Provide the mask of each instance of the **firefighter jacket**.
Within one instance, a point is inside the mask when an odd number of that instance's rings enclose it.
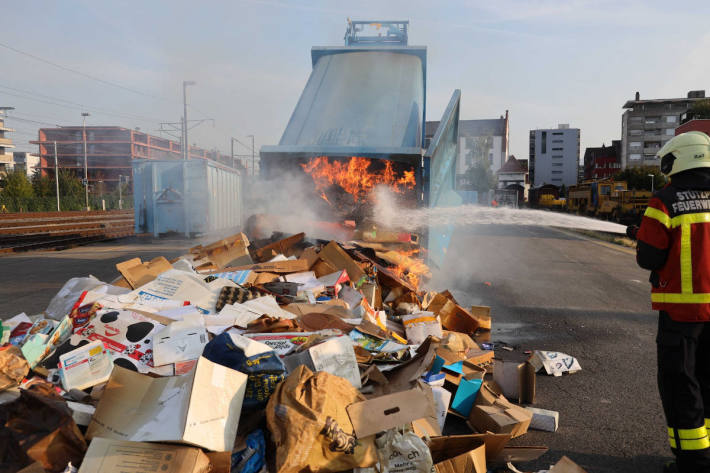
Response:
[[[683,322],[701,322],[710,321],[710,169],[694,169],[673,176],[670,183],[652,196],[644,214],[638,234],[637,261],[641,267],[651,270],[652,292],[651,296],[653,309],[667,312],[673,320]]]

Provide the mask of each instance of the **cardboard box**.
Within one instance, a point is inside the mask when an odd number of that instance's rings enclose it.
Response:
[[[95,341],[79,347],[59,357],[59,367],[62,371],[62,383],[66,392],[75,389],[82,390],[92,386],[106,382],[109,378],[113,368],[113,363],[110,355],[101,341]]]
[[[515,400],[521,403],[530,404],[534,403],[535,399],[536,384],[535,369],[531,364],[525,361],[524,362],[496,359],[494,362],[494,381],[501,387],[503,395],[507,398]]]
[[[202,321],[202,316],[199,315],[195,316],[186,316],[183,320],[174,322],[160,331],[155,333],[153,341],[153,361],[155,366],[160,366],[172,363],[181,362],[196,359],[200,357],[208,340],[206,331]]]
[[[437,437],[429,439],[429,446],[434,464],[434,470],[438,473],[486,473],[487,469],[486,462],[486,452],[485,443],[479,438],[475,438],[471,436],[451,436],[449,437]]]
[[[376,433],[406,424],[418,419],[430,417],[437,418],[432,401],[423,390],[417,388],[378,397],[349,405],[346,409],[352,424],[357,438],[363,438]]]
[[[470,434],[462,435],[438,436],[431,436],[429,441],[437,440],[435,445],[449,445],[453,446],[468,445],[479,441],[485,443],[485,456],[488,463],[492,461],[502,453],[511,438],[509,434],[494,434],[489,432],[484,434]]]
[[[479,326],[479,324],[472,314],[461,307],[442,293],[437,293],[427,305],[426,310],[436,313],[440,316],[442,325],[445,329],[466,334],[473,334]]]
[[[308,261],[301,259],[296,260],[290,260],[262,263],[244,266],[233,267],[225,268],[225,271],[233,271],[250,270],[256,272],[263,272],[281,274],[301,272],[310,270]]]
[[[123,440],[185,443],[216,451],[228,451],[233,447],[247,382],[247,375],[211,362],[201,356],[196,366],[188,375],[154,378],[115,366],[86,434],[87,438],[102,437]]]
[[[469,422],[472,427],[479,432],[508,433],[514,438],[526,433],[532,418],[532,413],[520,406],[512,404],[502,395],[501,388],[494,382],[484,382],[480,389],[473,407],[469,416]]]
[[[116,264],[116,268],[128,283],[132,289],[139,287],[155,279],[157,276],[166,271],[172,269],[172,266],[166,258],[160,256],[146,262],[142,262],[140,258],[135,258]]]
[[[557,431],[559,419],[559,412],[555,411],[530,407],[526,407],[526,410],[530,411],[533,415],[530,425],[531,429],[553,432]]]
[[[471,306],[470,312],[473,317],[478,323],[480,328],[486,330],[491,330],[492,325],[491,320],[490,311],[490,307],[486,306]]]
[[[139,442],[124,441],[104,438],[94,438],[89,446],[78,473],[207,473],[211,471],[209,458],[199,448]]]
[[[483,382],[485,371],[481,372],[475,372],[465,375],[460,379],[451,404],[451,409],[464,416],[468,417],[474,404],[477,395]]]

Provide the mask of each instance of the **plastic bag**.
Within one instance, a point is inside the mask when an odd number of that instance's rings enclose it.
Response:
[[[377,452],[379,460],[381,473],[429,473],[432,471],[433,463],[430,451],[426,443],[409,429],[401,431],[398,429],[391,429],[376,440],[377,448]]]
[[[213,362],[247,374],[248,378],[243,407],[247,409],[258,408],[263,408],[276,387],[286,376],[286,368],[277,354],[269,346],[242,336],[231,330],[219,335],[205,345],[203,356]]]
[[[265,465],[265,443],[264,432],[260,429],[256,429],[247,436],[246,441],[247,446],[245,449],[233,454],[231,458],[231,473],[259,473]]]
[[[44,312],[47,318],[59,320],[70,313],[74,305],[84,291],[90,290],[105,284],[105,283],[92,276],[87,277],[73,278],[67,281],[64,285],[52,299]]]

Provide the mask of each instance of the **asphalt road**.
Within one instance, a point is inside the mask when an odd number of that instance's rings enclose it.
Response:
[[[538,461],[518,466],[525,471],[547,468],[565,454],[591,473],[658,472],[671,454],[667,444],[665,424],[656,385],[655,333],[658,316],[650,308],[648,273],[636,266],[633,250],[542,227],[480,226],[455,233],[440,279],[433,282],[437,287],[451,287],[460,303],[491,305],[493,321],[492,339],[517,346],[516,353],[537,349],[565,352],[576,357],[582,368],[581,372],[560,377],[537,374],[537,396],[534,406],[560,412],[559,428],[556,433],[532,431],[513,441],[519,445],[546,445],[551,450]]]
[[[513,344],[518,354],[531,349],[562,351],[577,357],[582,367],[582,372],[560,378],[537,375],[537,397],[535,406],[560,411],[560,426],[556,433],[531,431],[513,442],[520,445],[547,445],[551,450],[538,461],[518,466],[525,471],[547,468],[565,454],[591,473],[656,472],[670,455],[666,442],[665,427],[655,381],[655,331],[657,316],[650,310],[648,274],[637,267],[631,250],[548,228],[512,226],[480,226],[457,231],[452,240],[445,266],[436,276],[431,285],[437,289],[450,288],[461,303],[491,305],[493,320],[492,340]],[[41,312],[67,278],[92,274],[106,281],[116,275],[114,264],[132,257],[177,256],[196,243],[182,240],[152,242],[129,240],[97,244],[59,252],[36,252],[0,257],[0,317],[5,318],[24,311],[30,314]]]

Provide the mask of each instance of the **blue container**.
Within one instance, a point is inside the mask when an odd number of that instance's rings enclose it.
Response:
[[[181,233],[187,236],[240,229],[242,225],[242,182],[238,171],[208,160],[194,159],[186,161],[166,160],[133,160],[133,184],[135,223],[135,233],[152,233],[155,237],[167,233]]]

